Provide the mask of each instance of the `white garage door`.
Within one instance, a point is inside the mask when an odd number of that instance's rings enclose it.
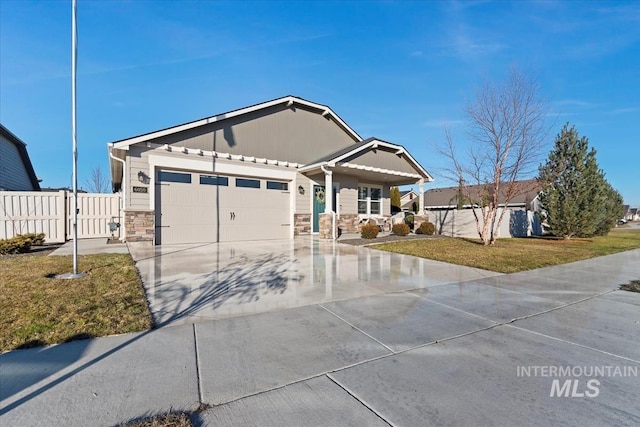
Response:
[[[251,240],[285,239],[290,237],[290,195],[288,182],[246,177],[211,175],[201,173],[167,170],[162,170],[157,173],[156,188],[156,244],[219,242]]]

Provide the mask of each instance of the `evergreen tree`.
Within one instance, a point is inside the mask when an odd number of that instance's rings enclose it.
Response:
[[[613,226],[622,206],[622,199],[606,180],[603,172],[599,169],[596,159],[596,152],[594,148],[589,149],[587,137],[580,137],[576,129],[566,124],[556,139],[554,148],[550,153],[546,164],[539,168],[539,179],[542,185],[541,204],[547,216],[547,222],[552,233],[565,238],[601,235],[608,233]]]
[[[392,209],[392,211],[400,211],[401,209],[401,199],[400,192],[398,187],[391,187],[390,192],[390,202]]]

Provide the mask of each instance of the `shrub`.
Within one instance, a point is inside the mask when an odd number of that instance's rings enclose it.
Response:
[[[30,239],[31,241],[33,246],[41,246],[44,244],[45,238],[45,233],[37,233],[39,234],[33,233],[29,233],[24,235],[23,236]]]
[[[379,230],[377,225],[370,224],[366,224],[362,226],[362,230],[360,230],[360,235],[361,235],[363,239],[374,239],[379,236],[378,235]]]
[[[377,225],[370,224],[366,224],[362,226],[361,231],[361,237],[367,239],[372,239],[376,238],[379,232],[379,229]]]
[[[409,234],[410,230],[409,226],[407,224],[402,223],[393,225],[392,230],[393,234],[400,236],[405,236]]]
[[[32,242],[31,238],[26,235],[18,235],[12,238],[0,240],[0,255],[11,254],[24,253],[29,252]]]
[[[433,223],[429,222],[422,222],[416,232],[416,234],[433,235],[435,231],[435,226]]]

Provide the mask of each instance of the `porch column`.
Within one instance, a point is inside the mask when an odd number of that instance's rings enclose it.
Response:
[[[321,168],[325,175],[325,213],[333,213],[333,199],[332,176],[332,171],[326,169],[324,165],[322,165]]]
[[[418,183],[419,189],[419,213],[420,215],[424,215],[424,178],[421,178]]]

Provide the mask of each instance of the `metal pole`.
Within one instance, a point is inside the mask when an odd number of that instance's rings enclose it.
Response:
[[[78,269],[77,219],[78,212],[77,201],[77,137],[76,122],[77,118],[76,109],[76,80],[77,58],[77,24],[76,19],[77,7],[76,0],[72,0],[72,117],[73,171],[73,274],[78,275]]]

